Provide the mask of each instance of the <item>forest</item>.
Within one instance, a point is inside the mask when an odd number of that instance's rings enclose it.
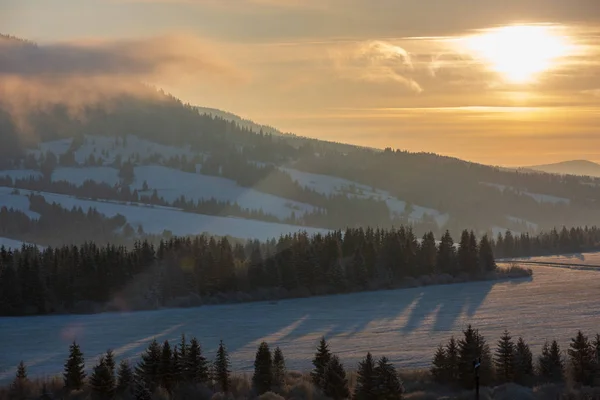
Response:
[[[151,341],[134,366],[128,358],[119,360],[111,348],[97,358],[92,370],[86,370],[83,350],[75,340],[70,346],[62,377],[32,380],[28,377],[27,366],[23,361],[19,364],[13,382],[0,390],[0,399],[23,399],[87,398],[107,400],[118,399],[245,399],[278,400],[282,399],[387,400],[444,398],[449,399],[471,399],[476,385],[483,399],[499,398],[514,399],[595,399],[600,393],[600,333],[591,340],[580,330],[572,338],[565,353],[556,340],[547,340],[536,358],[522,336],[515,340],[506,329],[493,347],[477,329],[469,325],[457,340],[453,335],[445,345],[440,344],[433,355],[430,369],[415,371],[398,370],[385,355],[374,357],[369,351],[357,366],[344,366],[342,359],[332,349],[324,336],[320,339],[312,359],[312,370],[304,372],[287,370],[284,353],[280,347],[271,348],[264,340],[257,348],[252,376],[234,374],[226,344],[221,340],[214,358],[209,359],[199,340],[195,336],[189,340],[183,335],[178,343]]]
[[[528,235],[514,236],[509,233],[494,240],[484,236],[478,239],[473,232],[464,230],[457,244],[449,232],[445,233],[438,244],[433,233],[429,232],[419,240],[410,228],[401,227],[397,229],[348,229],[323,235],[291,234],[267,241],[239,241],[202,235],[194,237],[175,237],[159,240],[157,244],[147,240],[135,242],[131,248],[121,245],[99,245],[93,242],[40,249],[29,245],[11,252],[0,248],[0,315],[32,315],[77,312],[89,313],[111,310],[111,301],[115,296],[126,297],[133,309],[145,309],[163,306],[196,306],[207,304],[296,297],[404,287],[425,284],[460,282],[504,276],[505,271],[497,271],[495,256],[510,257],[555,254],[577,251],[591,251],[599,248],[600,231],[597,227],[554,230],[532,237]],[[530,276],[529,270],[507,272],[521,276]]]
[[[520,172],[472,163],[433,154],[408,152],[389,148],[382,151],[327,142],[290,135],[276,135],[257,132],[222,118],[200,113],[197,108],[151,88],[144,88],[142,97],[125,95],[108,100],[106,104],[90,106],[81,111],[85,117],[75,119],[60,105],[39,110],[31,110],[27,117],[28,126],[36,135],[22,135],[21,128],[0,102],[0,139],[3,145],[0,155],[0,169],[34,167],[25,149],[40,142],[67,137],[73,137],[73,148],[59,160],[47,156],[34,165],[44,173],[47,179],[53,165],[73,165],[72,153],[86,136],[101,135],[113,136],[119,140],[131,135],[167,145],[186,146],[202,155],[202,173],[231,178],[241,185],[290,199],[315,205],[320,211],[302,218],[296,215],[295,224],[339,229],[376,224],[387,228],[396,223],[387,206],[375,200],[351,198],[345,195],[329,197],[304,189],[277,167],[291,167],[301,171],[336,176],[385,191],[409,203],[431,208],[450,215],[450,222],[434,233],[441,235],[447,228],[455,235],[463,228],[486,231],[492,226],[507,226],[507,216],[533,222],[541,229],[548,230],[555,226],[595,224],[600,220],[600,181],[594,178]],[[154,163],[173,166],[185,171],[192,171],[193,160],[168,160],[158,154],[146,160],[134,159],[120,161],[121,166]],[[568,199],[568,203],[538,202],[529,193],[550,195]],[[187,207],[203,213],[214,213],[215,207],[191,205],[185,198]],[[237,210],[235,204],[225,205],[237,215],[247,217],[247,210]],[[439,228],[432,225],[414,228],[420,233]],[[97,165],[98,159],[89,159],[85,165]],[[272,216],[252,215],[252,217],[268,220]],[[487,183],[506,186],[503,191]],[[523,230],[508,226],[512,230]],[[78,191],[68,188],[73,193]]]

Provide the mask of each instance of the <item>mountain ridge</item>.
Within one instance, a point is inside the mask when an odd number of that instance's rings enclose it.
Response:
[[[523,167],[522,170],[528,170],[549,173],[567,175],[600,177],[600,164],[595,162],[583,159],[578,160],[570,160],[554,163],[545,164]]]

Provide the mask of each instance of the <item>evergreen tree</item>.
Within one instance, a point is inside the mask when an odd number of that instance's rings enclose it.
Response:
[[[173,384],[176,385],[183,381],[183,365],[179,355],[180,353],[177,345],[174,346],[172,353],[172,358],[171,362],[172,368],[172,374]]]
[[[114,353],[112,349],[108,349],[105,356],[104,355],[104,360],[107,367],[113,376],[114,377],[116,370],[116,365],[114,357]]]
[[[324,374],[323,387],[322,389],[325,395],[335,400],[340,400],[349,398],[350,395],[348,386],[348,382],[344,368],[338,357],[336,355],[332,355],[329,362],[326,367]]]
[[[458,342],[459,356],[459,377],[461,385],[466,389],[472,389],[474,386],[474,377],[473,362],[477,359],[481,358],[481,365],[479,369],[480,383],[483,387],[491,382],[492,374],[491,364],[492,360],[491,354],[488,346],[483,336],[479,334],[478,330],[473,329],[470,324],[464,332],[463,330],[464,338]]]
[[[64,366],[64,387],[68,390],[78,390],[82,388],[85,380],[84,361],[83,353],[82,353],[78,344],[74,341],[70,347],[70,354]]]
[[[399,400],[403,398],[404,389],[401,381],[394,366],[390,363],[386,357],[381,357],[378,361],[377,366],[375,369],[376,394],[375,398],[385,400]]]
[[[514,368],[515,346],[509,333],[506,329],[498,342],[496,351],[495,353],[494,362],[496,369],[497,378],[503,383],[512,382],[515,374]]]
[[[514,381],[521,385],[531,385],[533,382],[534,373],[533,360],[533,356],[529,346],[525,342],[520,336],[514,350]]]
[[[252,378],[253,386],[256,394],[261,395],[271,390],[273,383],[273,369],[271,352],[267,343],[262,341],[257,351],[254,366],[254,374]]]
[[[117,392],[121,393],[125,393],[131,390],[132,385],[134,380],[133,372],[130,365],[128,361],[122,360],[119,365],[117,376]]]
[[[447,375],[449,383],[455,385],[459,382],[460,378],[460,357],[458,344],[455,338],[452,336],[448,342],[445,349],[446,359],[446,363]]]
[[[159,366],[159,373],[160,385],[164,388],[169,392],[171,392],[173,385],[173,367],[172,360],[173,358],[171,348],[169,343],[166,339],[163,344]]]
[[[362,252],[360,248],[357,248],[355,252],[353,258],[352,265],[353,275],[352,273],[353,280],[353,284],[357,287],[364,289],[368,286],[368,273],[365,259]]]
[[[222,392],[228,393],[230,386],[230,363],[228,354],[225,345],[221,339],[214,364],[214,379],[220,386]]]
[[[201,346],[195,337],[191,339],[190,344],[187,348],[186,352],[182,356],[185,361],[184,364],[184,381],[191,383],[203,383],[208,381],[209,377],[209,369],[208,362],[203,355]]]
[[[592,341],[592,346],[594,358],[594,385],[596,386],[600,385],[600,334],[596,334],[596,335],[593,342]]]
[[[90,385],[94,398],[101,400],[114,398],[115,392],[115,381],[113,373],[107,364],[105,359],[101,358],[98,364],[94,366],[92,374],[90,377]]]
[[[448,372],[447,359],[446,352],[443,345],[440,344],[437,349],[435,353],[432,361],[432,365],[430,369],[430,372],[433,378],[437,383],[444,384],[449,381]]]
[[[161,356],[162,350],[160,345],[154,338],[145,352],[141,356],[140,360],[135,368],[136,377],[138,381],[143,381],[143,386],[152,393],[156,386],[160,383],[160,372]],[[136,387],[136,397],[138,391],[139,387]]]
[[[279,347],[276,347],[273,356],[273,360],[272,364],[273,368],[273,386],[281,388],[285,385],[285,378],[286,370],[285,361],[283,353]]]
[[[451,236],[449,231],[447,230],[441,239],[440,244],[438,248],[437,261],[437,272],[443,273],[454,274],[456,271],[456,251],[454,246],[454,242]]]
[[[542,349],[541,354],[538,359],[538,375],[543,382],[562,382],[564,378],[564,363],[559,346],[556,340],[554,340],[551,345],[546,341]]]
[[[369,351],[363,361],[359,362],[356,384],[354,390],[354,400],[370,400],[375,398],[377,385],[375,370],[375,362],[370,352]]]
[[[21,361],[18,366],[15,378],[12,383],[10,389],[10,399],[27,399],[27,386],[28,380],[27,373],[25,365],[23,361]]]
[[[148,386],[145,380],[140,378],[136,377],[134,382],[135,384],[135,390],[134,392],[135,400],[152,400],[152,392]]]
[[[568,352],[569,356],[572,376],[573,381],[581,385],[590,386],[593,384],[595,367],[594,364],[595,355],[587,337],[579,330],[575,338],[572,338]]]
[[[484,272],[488,272],[495,271],[497,267],[492,247],[487,235],[484,235],[481,240],[479,244],[479,262],[480,270]]]
[[[312,362],[314,368],[311,374],[311,378],[314,385],[324,390],[325,378],[325,372],[328,365],[330,361],[332,356],[330,351],[329,346],[324,337],[321,338],[321,339],[314,358]]]

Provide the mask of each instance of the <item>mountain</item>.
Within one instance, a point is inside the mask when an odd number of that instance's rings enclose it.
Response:
[[[600,177],[600,164],[585,160],[572,160],[557,163],[524,167],[523,169],[543,172],[555,174],[585,176]]]
[[[83,104],[56,100],[48,104],[30,101],[16,113],[7,96],[0,100],[0,237],[47,246],[89,240],[114,243],[129,243],[143,237],[159,238],[203,233],[247,239],[266,239],[304,230],[312,234],[354,227],[396,227],[409,224],[418,236],[432,230],[438,239],[447,229],[457,238],[464,228],[495,235],[506,230],[518,234],[571,225],[600,225],[600,179],[509,170],[430,153],[413,153],[394,148],[374,149],[285,134],[273,128],[224,111],[190,105],[159,90],[132,81],[124,91],[103,92],[81,98]],[[88,94],[104,89],[81,81],[77,89]]]

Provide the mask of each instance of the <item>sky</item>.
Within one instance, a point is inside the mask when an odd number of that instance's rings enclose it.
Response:
[[[45,93],[56,92],[47,82],[60,82],[61,87],[92,79],[104,86],[139,78],[196,105],[218,108],[300,135],[381,148],[387,147],[439,153],[487,164],[511,166],[541,164],[573,159],[600,160],[600,0],[267,0],[0,0],[0,32],[35,41],[41,50],[35,57],[19,49],[0,49],[0,88],[11,88],[11,95],[42,92],[38,88],[46,83]]]

